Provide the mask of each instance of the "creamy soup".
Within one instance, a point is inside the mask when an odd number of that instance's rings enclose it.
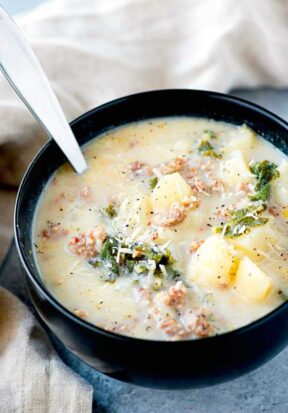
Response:
[[[167,340],[194,339],[222,333],[241,327],[268,313],[284,301],[288,294],[287,258],[288,254],[288,161],[286,156],[244,124],[239,126],[211,120],[187,117],[173,117],[135,122],[106,132],[87,144],[83,149],[89,168],[83,175],[77,176],[68,164],[61,166],[46,185],[38,205],[34,220],[34,253],[45,284],[58,301],[76,315],[104,329],[117,333],[141,338]]]

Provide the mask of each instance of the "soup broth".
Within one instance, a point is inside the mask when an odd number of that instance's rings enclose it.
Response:
[[[99,327],[117,333],[141,338],[164,340],[195,339],[227,332],[245,325],[270,312],[285,300],[288,294],[287,248],[288,198],[288,160],[284,154],[245,125],[239,126],[217,121],[190,117],[176,117],[140,121],[109,130],[88,143],[83,150],[89,169],[79,177],[67,163],[60,167],[47,184],[39,201],[34,220],[34,252],[40,272],[47,287],[59,302],[76,315]]]

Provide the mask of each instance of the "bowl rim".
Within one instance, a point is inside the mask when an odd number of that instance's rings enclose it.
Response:
[[[153,345],[177,346],[182,345],[200,345],[203,341],[207,343],[231,338],[246,333],[264,324],[269,320],[275,317],[286,309],[288,309],[288,300],[284,302],[270,312],[248,324],[230,331],[198,339],[176,340],[176,341],[148,339],[120,334],[107,330],[78,317],[58,301],[44,284],[37,279],[30,270],[26,259],[26,255],[22,249],[19,239],[19,232],[18,217],[20,213],[20,196],[25,185],[35,165],[46,150],[51,144],[54,141],[50,138],[40,149],[33,158],[26,170],[23,176],[18,189],[15,203],[14,214],[14,234],[16,247],[21,263],[24,268],[25,272],[34,285],[54,307],[73,322],[87,329],[91,332],[105,336],[114,340],[118,340],[126,342]],[[287,129],[288,134],[288,123],[279,116],[257,104],[235,96],[207,90],[177,88],[167,89],[150,90],[127,95],[104,103],[82,114],[69,123],[71,127],[87,119],[91,115],[100,110],[104,110],[112,106],[118,105],[127,100],[135,98],[140,98],[145,95],[172,93],[187,93],[211,96],[223,101],[230,102],[246,107],[271,119]]]

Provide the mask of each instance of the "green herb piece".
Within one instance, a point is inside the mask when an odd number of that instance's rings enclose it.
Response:
[[[252,201],[260,201],[264,203],[270,198],[271,192],[271,185],[272,184],[268,183],[265,185],[259,190],[254,194],[249,196],[249,199]]]
[[[105,266],[105,273],[104,277],[105,281],[107,281],[114,282],[116,279],[120,274],[119,267],[115,259],[111,259],[108,261],[106,261]]]
[[[163,265],[167,265],[172,266],[176,261],[169,250],[166,249],[164,252],[163,256],[162,261],[164,261],[167,263]]]
[[[116,255],[118,247],[118,242],[112,237],[107,237],[107,239],[105,241],[99,254],[99,258],[104,261],[107,260],[111,260],[109,259],[114,258],[114,255]]]
[[[152,178],[149,182],[149,186],[152,191],[156,186],[158,182],[158,178],[156,177]]]
[[[279,171],[277,169],[277,165],[267,160],[265,160],[261,162],[257,162],[250,166],[250,169],[252,173],[256,176],[257,182],[255,189],[256,192],[260,190],[267,184],[273,180],[279,177],[280,175]]]
[[[167,272],[168,277],[175,278],[177,274],[171,266],[176,262],[171,253],[168,249],[163,250],[159,247],[154,245],[152,246],[147,243],[140,243],[142,244],[135,245],[132,254],[126,254],[129,255],[122,263],[127,272],[135,272],[138,274],[145,275],[152,272],[154,276],[159,278],[163,278],[163,274],[160,267],[161,265],[165,265]],[[133,252],[140,251],[142,254],[133,258]]]
[[[265,206],[262,204],[258,205],[253,205],[247,208],[237,210],[231,213],[231,219],[223,225],[214,228],[215,233],[222,233],[224,229],[224,236],[228,238],[234,238],[250,232],[251,228],[264,225],[270,220],[267,218],[260,217],[259,214],[265,210]]]
[[[112,237],[108,237],[104,243],[102,248],[96,261],[96,262],[100,260],[101,263],[102,261],[103,267],[106,270],[107,280],[115,280],[115,277],[120,275],[120,272],[119,265],[117,264],[115,256],[117,255],[118,247],[118,242]]]
[[[166,249],[163,251],[160,247],[146,243],[134,245],[133,250],[131,247],[131,252],[118,254],[119,248],[128,248],[126,244],[121,243],[116,239],[110,236],[109,236],[104,243],[100,252],[97,257],[93,258],[87,262],[95,268],[102,268],[102,274],[101,276],[105,281],[114,282],[119,275],[133,272],[140,275],[146,275],[149,273],[153,273],[155,277],[163,278],[163,274],[159,265],[165,265],[167,269],[167,274],[174,278],[175,274],[172,265],[176,262],[170,251]],[[135,251],[141,251],[141,254],[134,256]],[[119,257],[119,262],[116,261],[117,254]]]
[[[113,218],[116,216],[117,216],[117,212],[114,205],[111,202],[105,209],[104,207],[104,211],[107,216],[112,219]]]
[[[199,146],[198,147],[198,152],[202,154],[204,156],[208,156],[213,157],[219,159],[222,157],[221,154],[217,153],[213,147],[208,140],[202,140]]]
[[[246,208],[241,209],[233,211],[230,213],[232,219],[240,220],[244,218],[249,214],[258,215],[266,210],[266,208],[264,205],[260,204],[256,205],[252,205]]]
[[[271,162],[265,160],[261,162],[257,162],[250,166],[251,172],[256,176],[257,182],[255,188],[255,194],[249,196],[251,201],[260,201],[264,203],[268,200],[271,194],[271,186],[270,182],[275,179],[281,175],[277,169],[277,165]]]
[[[250,232],[253,227],[261,226],[266,224],[269,220],[268,218],[262,218],[260,217],[256,219],[251,217],[247,217],[242,219],[239,223],[228,224],[225,230],[224,236],[228,238],[234,238]],[[216,228],[216,232],[222,232],[223,228]]]
[[[159,248],[155,247],[157,246],[152,247],[148,244],[144,244],[140,245],[136,245],[135,250],[143,252],[142,253],[143,257],[147,259],[154,260],[156,264],[168,265],[172,265],[176,262],[172,255],[170,251],[166,249],[164,251]]]

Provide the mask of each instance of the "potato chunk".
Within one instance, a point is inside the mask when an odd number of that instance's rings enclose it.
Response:
[[[114,220],[114,224],[118,231],[125,235],[129,234],[135,230],[139,230],[139,233],[143,233],[147,227],[147,222],[151,219],[152,205],[150,197],[145,195],[136,195],[132,198],[127,198],[121,205],[118,212],[118,216]]]
[[[222,161],[220,173],[220,177],[224,183],[225,183],[229,186],[236,186],[244,182],[252,182],[253,177],[243,156],[242,151],[238,150],[233,152],[226,158]]]
[[[162,177],[154,189],[151,196],[152,204],[155,209],[160,209],[169,208],[173,202],[182,202],[185,196],[190,196],[192,191],[190,187],[178,172],[176,172]]]
[[[224,147],[223,152],[226,153],[235,151],[240,150],[245,152],[246,151],[253,147],[257,142],[257,140],[255,132],[249,127],[245,124],[244,123],[241,127],[237,127],[232,136],[231,139],[228,144]]]
[[[233,269],[235,272],[235,259],[233,256],[233,250],[227,242],[218,236],[212,236],[207,238],[197,251],[195,255],[193,256],[189,266],[188,273],[192,281],[196,281],[205,286],[210,287],[223,287],[230,283],[233,273]]]
[[[271,280],[268,275],[257,266],[251,259],[247,257],[243,257],[240,262],[236,274],[234,287],[236,292],[244,299],[251,302],[259,302],[265,300],[270,292],[272,288],[272,284]]]
[[[288,206],[288,161],[283,159],[278,169],[279,173],[280,173],[280,177],[273,181],[273,193],[276,201],[279,205],[284,207]]]
[[[262,252],[267,253],[270,249],[272,244],[277,244],[281,243],[282,239],[282,235],[274,227],[275,224],[273,219],[270,217],[270,221],[265,225],[254,228],[252,228],[250,232],[232,240],[231,241],[235,247],[243,252],[255,261],[260,261],[263,257]]]

